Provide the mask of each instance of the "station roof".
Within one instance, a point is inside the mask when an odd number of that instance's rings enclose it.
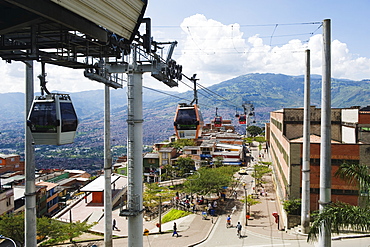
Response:
[[[130,45],[137,32],[147,5],[147,0],[107,0],[103,1],[63,0],[0,0],[0,57],[7,61],[16,61],[35,60],[71,68],[87,68],[92,65],[83,60],[87,57],[101,58],[106,57],[120,57],[123,49]]]
[[[85,192],[100,192],[104,191],[105,180],[104,175],[103,175],[93,180],[93,181],[82,188],[81,187],[80,191]],[[113,174],[111,177],[111,184],[116,183],[116,187],[118,188],[122,188],[127,186],[127,177]]]

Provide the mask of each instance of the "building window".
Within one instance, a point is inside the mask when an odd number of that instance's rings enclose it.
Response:
[[[11,158],[11,161],[14,162],[15,160],[15,158]]]
[[[11,206],[11,198],[7,198],[6,206],[8,207]]]
[[[155,164],[155,159],[149,159],[148,162],[150,164]]]
[[[197,150],[191,150],[191,154],[197,154]]]

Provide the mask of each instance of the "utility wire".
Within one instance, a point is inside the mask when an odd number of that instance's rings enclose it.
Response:
[[[322,21],[314,21],[312,22],[293,23],[278,23],[272,24],[274,23],[266,24],[241,24],[238,26],[243,27],[258,27],[271,26],[275,26],[277,25],[282,26],[301,25],[316,25],[321,24],[322,26]],[[160,26],[153,26],[153,28],[179,28],[179,26],[162,25]],[[198,25],[195,25],[191,26],[186,26],[189,27],[207,27],[205,26]],[[221,26],[206,26],[211,28],[215,27],[219,28]]]
[[[272,34],[270,38],[270,47],[271,45],[273,36],[278,26],[278,24],[276,24]]]
[[[190,100],[176,96],[176,95],[171,94],[155,89],[149,87],[143,86],[143,88],[157,92],[163,94],[176,98],[188,101],[190,101]]]

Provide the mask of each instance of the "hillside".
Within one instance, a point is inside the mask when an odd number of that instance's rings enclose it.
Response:
[[[303,76],[290,76],[279,74],[247,74],[220,83],[205,89],[201,88],[198,92],[199,102],[206,123],[214,117],[217,106],[218,112],[225,119],[232,119],[239,132],[243,131],[234,116],[236,111],[240,113],[242,109],[241,105],[245,100],[254,103],[257,124],[261,126],[269,119],[269,112],[283,108],[303,107]],[[40,167],[45,161],[46,156],[52,157],[59,167],[67,163],[82,162],[78,159],[89,157],[81,165],[93,165],[97,166],[102,165],[104,104],[104,90],[99,90],[70,93],[80,121],[77,137],[74,144],[59,147],[47,146],[38,146],[37,157]],[[174,133],[173,126],[173,119],[178,103],[185,102],[177,98],[144,89],[143,93],[144,121],[143,128],[144,144],[148,145],[165,140]],[[23,139],[24,95],[19,93],[0,94],[0,136],[2,140],[0,144],[0,152],[8,152],[23,153]],[[332,107],[349,107],[354,105],[365,106],[370,105],[370,82],[332,79]],[[115,148],[114,158],[125,152],[127,137],[127,126],[126,122],[127,110],[127,97],[124,89],[111,90],[111,126],[112,144]],[[311,104],[320,107],[321,97],[321,76],[311,76]],[[189,91],[175,96],[191,100],[193,99],[193,92]],[[76,159],[66,161],[66,157]],[[59,150],[68,148],[69,152]]]

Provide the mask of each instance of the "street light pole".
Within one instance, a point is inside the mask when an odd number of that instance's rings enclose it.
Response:
[[[161,207],[162,209],[162,205],[161,194],[159,197],[159,233],[162,233],[161,228],[161,216],[162,212]]]
[[[248,194],[246,186],[246,183],[243,183],[243,186],[245,194],[245,226],[248,226],[248,215],[249,217],[248,211],[248,206],[247,208],[248,201],[247,203],[248,198]]]

